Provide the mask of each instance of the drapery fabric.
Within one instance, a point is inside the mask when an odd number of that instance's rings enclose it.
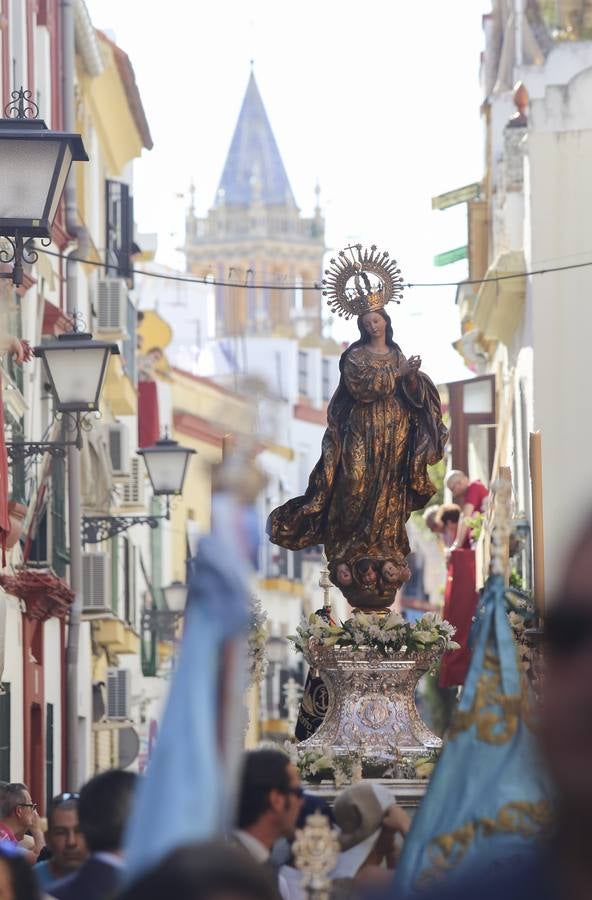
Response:
[[[502,576],[494,575],[488,580],[480,602],[474,629],[473,653],[462,696],[451,725],[450,734],[406,840],[396,872],[393,896],[407,898],[433,883],[460,877],[478,863],[485,884],[490,874],[530,853],[538,840],[548,838],[553,820],[551,791],[538,755],[538,749],[532,728],[536,720],[534,702],[524,684],[518,666],[517,649],[507,617]]]
[[[147,772],[135,800],[126,839],[127,878],[131,880],[154,866],[175,847],[207,839],[227,828],[233,812],[233,789],[237,782],[240,748],[236,730],[240,727],[246,671],[246,637],[248,625],[248,594],[246,572],[238,553],[229,554],[225,541],[214,534],[203,538],[189,568],[189,591],[181,650],[158,737]]]
[[[159,409],[157,387],[157,382],[148,380],[138,380],[138,446],[142,448],[152,446],[160,438]]]
[[[469,645],[469,639],[477,604],[475,551],[469,549],[459,549],[451,552],[447,568],[447,578],[444,599],[443,618],[455,627],[454,641],[461,645],[459,649],[448,651],[443,655],[440,667],[439,685],[443,688],[463,685],[471,659],[471,649]]]
[[[415,389],[398,373],[405,357],[395,344],[386,355],[377,355],[364,346],[345,352],[341,362],[342,378],[328,408],[328,425],[322,443],[321,457],[312,472],[305,495],[291,500],[272,512],[267,522],[271,541],[293,550],[324,543],[328,560],[344,558],[353,547],[358,556],[389,558],[395,548],[405,556],[410,552],[405,523],[412,511],[423,507],[435,492],[426,468],[441,459],[448,432],[442,422],[439,393],[430,379],[422,372],[418,372]]]

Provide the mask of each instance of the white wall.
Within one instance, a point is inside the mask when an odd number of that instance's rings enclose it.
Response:
[[[532,281],[532,320],[534,351],[534,426],[542,430],[545,528],[545,565],[549,590],[555,585],[566,542],[572,539],[574,523],[580,513],[592,507],[592,483],[584,474],[586,449],[592,444],[592,417],[590,413],[590,386],[589,339],[592,332],[592,268],[582,268],[535,277]],[[532,114],[535,130],[529,137],[529,203],[531,229],[529,255],[533,264],[575,262],[590,259],[592,223],[592,73],[592,67],[573,80],[567,89],[551,88],[542,100],[533,103]]]
[[[62,665],[66,665],[61,653],[60,624],[59,619],[51,618],[44,625],[44,684],[45,704],[53,704],[53,790],[54,796],[62,791],[61,775],[62,771],[61,761],[62,745],[62,702],[61,687]]]
[[[92,726],[92,664],[91,641],[91,622],[83,621],[80,626],[79,641],[78,686],[79,745],[79,778],[82,785],[93,773],[91,730]]]
[[[6,602],[7,606],[6,615],[6,633],[3,681],[10,684],[10,698],[11,708],[10,723],[11,733],[10,776],[12,781],[23,781],[24,773],[23,712],[23,658],[22,635],[22,618],[18,601],[9,595],[1,594],[0,602]]]

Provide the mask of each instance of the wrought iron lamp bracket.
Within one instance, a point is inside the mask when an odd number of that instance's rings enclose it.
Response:
[[[84,544],[101,542],[126,531],[135,525],[146,524],[153,529],[157,527],[160,521],[167,519],[167,515],[156,516],[152,515],[139,515],[135,516],[86,516],[82,518],[82,540]]]
[[[0,246],[0,263],[5,264],[13,263],[13,269],[8,272],[0,272],[0,279],[11,279],[14,285],[18,287],[23,283],[24,276],[23,263],[34,265],[38,259],[38,253],[35,246],[33,237],[26,238],[21,229],[15,229],[14,235],[2,235],[2,241],[6,242],[5,246]],[[45,247],[51,246],[51,238],[41,238],[41,244]]]
[[[6,447],[9,464],[17,463],[32,457],[41,457],[47,453],[55,458],[65,458],[67,451],[67,446],[75,442],[64,443],[46,442],[14,442],[6,444]]]
[[[176,634],[176,627],[180,619],[183,617],[184,613],[175,611],[158,609],[144,609],[142,616],[142,630],[147,631],[154,632],[158,639],[168,641],[174,641]]]
[[[17,463],[32,457],[41,457],[47,453],[55,458],[65,458],[68,447],[73,446],[81,451],[83,443],[82,437],[84,432],[90,432],[92,428],[91,414],[81,413],[57,412],[54,418],[64,423],[64,432],[73,434],[73,440],[32,442],[16,441],[7,443],[6,447],[9,464]],[[99,414],[95,413],[95,418]]]

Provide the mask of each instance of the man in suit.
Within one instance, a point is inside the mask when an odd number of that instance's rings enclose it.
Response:
[[[120,770],[109,770],[94,777],[81,789],[78,807],[80,827],[90,854],[89,858],[76,873],[52,886],[52,896],[58,900],[112,900],[123,882],[124,866],[122,855],[123,836],[130,809],[137,778],[134,774]]]
[[[298,770],[284,752],[272,749],[261,749],[247,752],[244,757],[238,814],[238,829],[234,832],[235,842],[257,862],[268,868],[281,896],[286,900],[289,894],[285,881],[273,867],[270,858],[273,845],[282,837],[293,839],[298,816],[303,804],[303,791]]]

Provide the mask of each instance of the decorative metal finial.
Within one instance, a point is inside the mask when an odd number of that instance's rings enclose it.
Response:
[[[84,314],[78,310],[73,310],[65,315],[65,317],[68,321],[69,325],[69,331],[73,334],[82,334],[86,332],[86,320]]]
[[[7,104],[4,110],[4,114],[5,118],[27,119],[36,119],[39,115],[39,108],[32,98],[32,91],[26,90],[22,87],[18,90],[11,91],[11,102]]]
[[[329,874],[335,867],[339,851],[339,844],[336,834],[331,828],[328,818],[318,811],[307,817],[304,828],[297,830],[293,848],[293,853],[297,867],[302,874],[302,884],[311,900],[329,900],[331,889]]]
[[[323,567],[320,574],[319,585],[323,590],[323,605],[330,615],[332,610],[331,605],[330,593],[331,583],[329,575],[328,562],[324,552],[322,555],[322,563]]]

